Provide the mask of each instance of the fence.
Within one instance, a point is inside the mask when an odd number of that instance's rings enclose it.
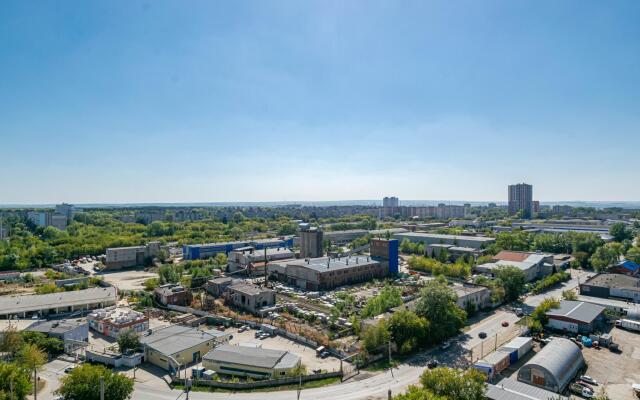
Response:
[[[336,377],[342,377],[342,371],[335,371],[324,373],[289,377],[280,379],[276,379],[240,382],[229,382],[210,380],[192,380],[192,384],[195,386],[206,386],[226,389],[241,390],[246,390],[267,387],[271,387],[296,384]],[[183,384],[185,383],[185,379],[172,376],[172,382]]]
[[[470,362],[471,364],[485,357],[496,350],[501,346],[507,342],[518,336],[524,335],[528,332],[528,328],[524,326],[514,325],[509,331],[503,334],[497,333],[494,335],[485,339],[478,345],[477,345],[470,350]]]

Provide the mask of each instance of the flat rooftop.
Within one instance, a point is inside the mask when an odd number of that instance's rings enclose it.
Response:
[[[330,258],[328,257],[314,258],[306,260],[304,259],[295,260],[286,264],[290,265],[303,267],[315,270],[319,272],[323,272],[348,269],[360,266],[373,265],[379,264],[379,262],[372,259],[372,258],[364,256],[349,256],[351,257]]]
[[[278,368],[292,368],[296,366],[300,359],[298,355],[282,350],[276,350],[259,348],[244,346],[237,346],[225,344],[215,348],[205,355],[202,359],[223,363],[235,364],[269,369]]]
[[[258,295],[262,293],[268,292],[272,292],[272,290],[267,288],[263,288],[259,286],[251,284],[243,283],[236,283],[238,284],[233,284],[228,287],[228,289],[243,293],[249,295]]]
[[[44,310],[60,307],[83,306],[83,305],[103,303],[114,303],[117,299],[117,291],[115,287],[97,287],[81,290],[38,295],[4,296],[0,296],[0,315],[14,314]]]
[[[421,232],[409,232],[403,233],[396,234],[396,236],[420,239],[421,238],[427,238],[447,240],[458,240],[475,241],[487,243],[496,241],[495,238],[480,236],[448,235],[450,234],[440,234]]]
[[[210,340],[214,340],[215,336],[195,328],[178,325],[172,325],[167,327],[153,330],[151,334],[140,337],[140,343],[166,355],[171,355],[194,347]]]
[[[52,320],[34,324],[25,330],[36,332],[40,332],[46,334],[54,333],[63,334],[67,332],[75,329],[79,327],[87,324],[86,320],[82,319],[68,319],[64,320]]]
[[[584,284],[589,285],[611,288],[623,288],[627,289],[640,290],[640,278],[636,277],[629,276],[624,274],[598,274],[585,281]]]

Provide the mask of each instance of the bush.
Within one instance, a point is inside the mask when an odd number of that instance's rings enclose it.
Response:
[[[554,274],[550,275],[539,281],[538,281],[532,291],[534,294],[538,294],[542,292],[548,288],[553,286],[559,283],[567,281],[571,279],[570,273],[564,272],[559,272]]]

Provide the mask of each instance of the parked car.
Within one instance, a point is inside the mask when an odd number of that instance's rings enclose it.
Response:
[[[64,372],[68,374],[69,373],[73,371],[76,367],[75,365],[72,365],[64,369]]]
[[[443,350],[444,350],[448,349],[451,345],[450,341],[446,341],[439,347]]]
[[[584,382],[594,385],[598,385],[598,382],[593,378],[587,375],[581,375],[579,379]]]
[[[330,353],[328,351],[324,351],[320,354],[320,358],[324,359],[330,356]]]
[[[239,332],[241,333],[242,332],[246,331],[248,328],[248,326],[246,325],[244,325],[240,327],[238,331]]]
[[[438,366],[438,362],[434,359],[433,359],[428,362],[427,366],[429,369],[433,369],[437,367]]]
[[[501,325],[504,327],[508,327],[509,326],[509,322],[507,321],[502,321]]]
[[[487,337],[487,336],[486,332],[483,331],[478,334],[479,338],[483,339]]]

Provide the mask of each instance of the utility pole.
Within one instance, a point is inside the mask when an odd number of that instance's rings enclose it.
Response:
[[[104,377],[102,376],[100,376],[100,400],[104,400],[104,389],[105,391],[104,384]]]
[[[37,400],[37,370],[38,369],[34,368],[34,400]]]
[[[9,383],[10,391],[10,399],[12,400],[14,399],[13,394],[13,378],[12,376]]]

